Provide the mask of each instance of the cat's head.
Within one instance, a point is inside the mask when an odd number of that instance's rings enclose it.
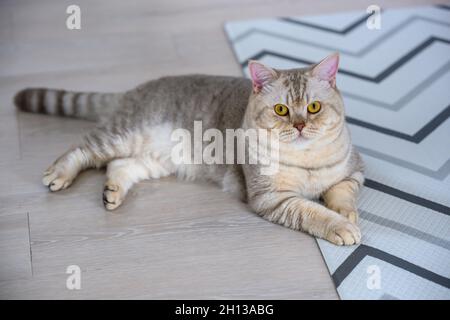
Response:
[[[344,106],[339,92],[336,87],[336,75],[338,70],[339,56],[336,52],[319,63],[306,68],[285,70],[277,70],[264,65],[256,61],[249,61],[249,70],[253,85],[253,92],[250,98],[246,118],[247,123],[250,127],[266,129],[278,129],[280,142],[301,146],[306,146],[323,138],[338,134],[344,125]]]

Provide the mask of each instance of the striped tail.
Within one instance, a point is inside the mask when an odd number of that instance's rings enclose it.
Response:
[[[95,121],[102,117],[107,116],[114,112],[121,104],[123,94],[117,93],[72,92],[70,91],[40,88],[29,88],[20,91],[15,95],[14,100],[16,107],[23,111],[35,113],[39,113],[60,116],[77,118]]]

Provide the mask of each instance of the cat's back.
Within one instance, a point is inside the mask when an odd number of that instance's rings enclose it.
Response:
[[[247,105],[251,90],[251,84],[250,80],[240,77],[204,75],[197,74],[195,75],[173,76],[164,77],[144,83],[126,94],[126,99],[129,107],[140,116],[148,118],[172,120],[177,125],[186,125],[195,121],[203,121],[206,127],[216,127],[220,129],[240,126]]]

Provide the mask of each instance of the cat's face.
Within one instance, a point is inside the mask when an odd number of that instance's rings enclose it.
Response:
[[[281,70],[275,70],[254,61],[250,62],[249,66],[253,84],[253,92],[249,106],[253,123],[256,127],[266,129],[278,129],[280,142],[305,147],[322,138],[329,137],[338,133],[344,124],[344,109],[341,97],[335,85],[335,81],[338,65],[338,55],[336,54],[325,59],[319,64],[303,69]]]

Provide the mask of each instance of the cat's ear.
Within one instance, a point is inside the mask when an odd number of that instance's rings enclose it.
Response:
[[[249,70],[253,85],[253,89],[254,93],[259,93],[266,86],[271,82],[277,78],[278,76],[277,72],[273,69],[264,65],[258,61],[250,60],[248,66],[249,66]]]
[[[339,61],[339,53],[335,52],[324,59],[319,63],[312,68],[312,75],[322,80],[329,82],[332,87],[335,87],[336,83],[336,75],[338,71]]]

